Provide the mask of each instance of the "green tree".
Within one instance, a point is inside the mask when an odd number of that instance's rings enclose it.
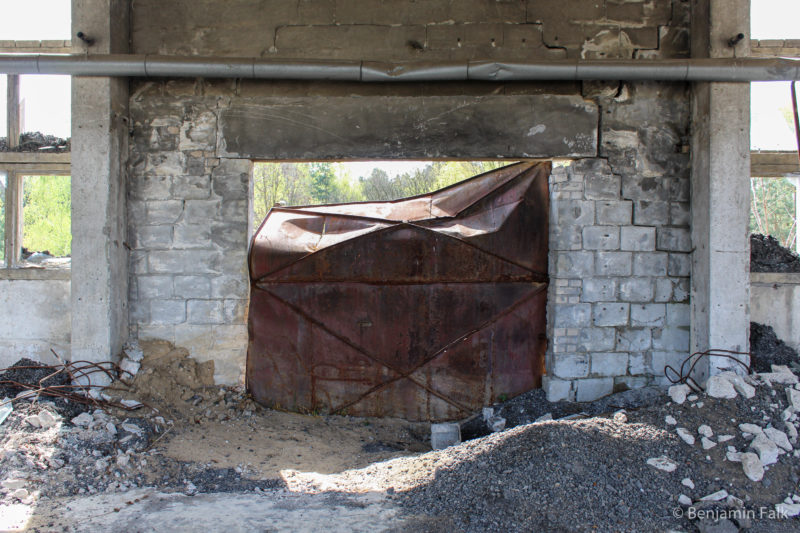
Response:
[[[311,179],[311,195],[315,203],[325,204],[335,202],[336,192],[336,176],[332,164],[325,162],[320,163],[311,163],[309,168]]]
[[[751,178],[751,201],[750,228],[751,232],[772,235],[785,247],[792,248],[797,235],[797,222],[795,216],[795,196],[796,190],[793,183],[785,178]]]
[[[29,251],[46,251],[55,256],[68,256],[71,252],[71,201],[70,176],[26,176],[23,181],[23,244]]]

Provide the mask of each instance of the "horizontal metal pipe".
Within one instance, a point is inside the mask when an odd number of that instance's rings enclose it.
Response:
[[[800,80],[800,61],[791,59],[756,58],[738,59],[606,60],[573,60],[508,62],[488,60],[445,62],[386,63],[363,61],[307,60],[273,60],[257,58],[234,58],[151,55],[0,55],[0,74],[59,74],[81,76],[188,77],[229,78],[249,78],[279,80],[329,80],[371,82],[394,82],[479,81],[542,81],[627,80],[736,82]]]

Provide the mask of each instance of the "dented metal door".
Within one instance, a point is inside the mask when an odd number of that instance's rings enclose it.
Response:
[[[490,403],[539,387],[544,369],[549,206],[548,193],[549,162],[512,164],[426,195],[394,201],[272,209],[253,238],[249,258],[251,282],[247,386],[258,402],[298,411],[322,411],[363,416],[391,416],[414,420],[444,420],[461,418]]]

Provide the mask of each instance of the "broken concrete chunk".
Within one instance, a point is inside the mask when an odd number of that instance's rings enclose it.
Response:
[[[681,505],[686,506],[691,506],[692,502],[692,500],[687,496],[683,494],[679,494],[678,501]]]
[[[690,389],[688,385],[684,384],[678,384],[669,386],[668,393],[673,402],[679,405],[684,403],[688,394],[690,393]]]
[[[720,374],[724,379],[728,380],[736,391],[744,397],[749,399],[755,396],[755,388],[746,382],[743,377],[734,372],[728,371]]]
[[[774,506],[777,513],[783,516],[788,517],[794,517],[800,515],[800,503],[792,504],[781,503]]]
[[[547,413],[535,419],[535,423],[549,421],[553,420],[553,418],[552,413]]]
[[[31,416],[27,416],[24,420],[27,424],[33,427],[38,428],[42,427],[42,425],[38,415],[29,415]]]
[[[798,383],[798,377],[792,373],[788,367],[784,365],[771,365],[772,372],[758,374],[759,378],[769,384],[775,383],[793,385]]]
[[[689,478],[684,478],[681,482],[682,485],[687,487],[691,489],[695,489],[695,485],[693,481]]]
[[[677,424],[677,420],[672,416],[670,415],[666,415],[665,419],[665,423],[669,425],[673,425]]]
[[[687,444],[692,445],[695,443],[695,439],[693,435],[685,428],[680,427],[676,428],[676,432],[681,439]]]
[[[11,491],[18,489],[23,488],[27,482],[26,480],[22,479],[15,479],[11,478],[3,481],[2,484],[3,487]]]
[[[728,450],[726,454],[726,459],[731,462],[740,462],[741,460],[741,453],[736,451],[732,451]]]
[[[756,436],[754,440],[751,442],[750,447],[757,452],[763,465],[770,465],[778,462],[779,450],[776,444],[770,440],[762,433]]]
[[[142,403],[135,400],[124,399],[120,401],[120,403],[127,408],[132,409],[138,409],[144,406],[143,405]]]
[[[707,395],[715,398],[730,399],[736,398],[737,394],[731,382],[722,375],[716,375],[708,379],[705,386]]]
[[[710,438],[713,436],[713,432],[709,425],[702,424],[698,429],[698,433],[703,436]]]
[[[740,458],[743,470],[745,474],[750,480],[758,482],[763,478],[764,472],[764,468],[759,456],[754,453],[745,452],[740,454]]]
[[[731,440],[735,438],[735,436],[733,435],[719,435],[717,439],[719,443],[723,443]]]
[[[759,426],[754,424],[748,423],[744,423],[739,425],[739,429],[744,433],[755,435],[761,434],[764,430]]]
[[[706,437],[702,437],[701,439],[701,443],[704,450],[707,450],[712,448],[716,446],[718,444]]]
[[[764,434],[773,442],[779,447],[786,451],[792,451],[792,446],[786,433],[775,428],[770,428],[764,429]]]
[[[125,374],[119,377],[124,380],[129,380],[135,377],[139,370],[142,363],[125,358],[120,362],[120,369]]]
[[[130,360],[135,362],[139,362],[144,358],[143,350],[139,346],[137,342],[127,342],[123,348],[123,352],[125,357]]]
[[[651,458],[647,460],[647,464],[659,470],[667,472],[672,472],[676,470],[677,464],[665,456],[658,456],[660,457]]]
[[[800,391],[792,388],[787,388],[786,391],[789,404],[793,411],[800,411]]]
[[[729,495],[727,491],[723,489],[714,493],[705,496],[701,498],[701,501],[721,501],[726,499]]]
[[[46,429],[56,425],[57,419],[54,414],[47,410],[42,410],[38,415],[38,417],[41,427]]]
[[[13,491],[11,494],[12,497],[17,499],[22,500],[28,497],[29,493],[28,489],[21,488]]]
[[[431,425],[431,447],[435,450],[443,449],[461,442],[460,426],[456,423],[435,423]]]
[[[504,417],[494,416],[487,420],[487,425],[488,429],[492,432],[499,432],[505,430],[506,420]]]

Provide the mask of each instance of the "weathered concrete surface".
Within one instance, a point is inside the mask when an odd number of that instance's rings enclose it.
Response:
[[[70,334],[71,328],[70,305],[70,279],[40,280],[16,280],[0,279],[0,368],[7,367],[24,357],[39,361],[56,362],[50,350],[54,349],[61,357],[68,358],[70,354]]]
[[[751,321],[762,324],[772,326],[777,336],[796,350],[800,351],[800,274],[792,273],[751,273],[750,300]]]
[[[715,348],[746,352],[749,346],[749,217],[750,143],[749,137],[750,89],[748,84],[698,83],[693,89],[692,182],[692,332],[691,351],[702,351]],[[749,42],[747,37],[733,49],[727,45],[728,38],[739,33],[749,34],[749,0],[704,0],[694,4],[692,23],[692,57],[741,57],[749,54]],[[733,364],[728,358],[705,358],[696,368],[700,380]]]
[[[331,533],[362,532],[367,533],[402,529],[403,521],[397,518],[398,509],[379,494],[354,495],[346,494],[295,494],[286,492],[250,493],[217,493],[189,496],[178,493],[165,494],[147,488],[120,493],[39,502],[38,507],[33,508],[29,526],[46,527],[49,523],[57,524],[59,531],[88,533],[161,531],[246,532],[257,531],[316,532],[322,527]]]
[[[381,98],[280,99],[253,101],[238,101],[220,113],[222,145],[221,156],[275,159],[350,158],[523,157],[583,157],[596,155],[598,108],[578,97],[536,95],[532,96]]]
[[[127,309],[128,259],[125,244],[127,237],[125,187],[128,129],[127,119],[128,99],[128,83],[126,79],[74,77],[72,83],[72,289],[72,357],[77,360],[108,361],[116,356],[127,337],[128,327]],[[97,39],[92,51],[99,53],[121,53],[127,51],[128,31],[128,2],[123,0],[72,0],[72,34],[81,31]]]

